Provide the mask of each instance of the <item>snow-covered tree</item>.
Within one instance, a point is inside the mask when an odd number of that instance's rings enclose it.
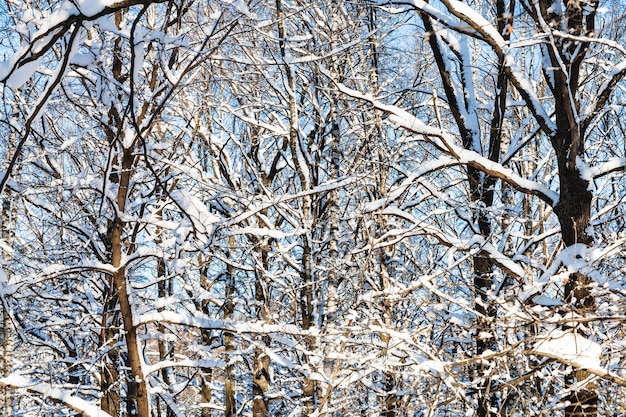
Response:
[[[626,73],[626,50],[616,17],[620,10],[594,1],[323,0],[11,1],[3,5],[0,75],[3,103],[0,114],[1,152],[6,168],[0,179],[2,206],[0,295],[2,310],[0,380],[3,415],[168,416],[269,415],[478,415],[613,415],[626,407],[623,342],[624,278],[624,179],[623,78]]]

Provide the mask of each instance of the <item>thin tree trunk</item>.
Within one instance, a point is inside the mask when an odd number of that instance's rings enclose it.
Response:
[[[119,316],[116,310],[117,304],[117,296],[113,284],[112,278],[108,278],[103,291],[103,311],[101,320],[101,324],[99,345],[105,352],[102,356],[100,369],[101,377],[100,381],[101,403],[101,409],[112,416],[120,415],[120,383],[119,366],[120,356],[119,347],[111,347],[108,343],[115,343],[115,329],[119,327]]]
[[[130,288],[123,259],[125,254],[124,235],[126,224],[122,217],[125,212],[135,161],[134,149],[137,142],[136,138],[129,140],[123,136],[132,133],[123,131],[123,121],[117,109],[115,102],[109,109],[109,116],[110,126],[105,127],[109,145],[113,152],[119,151],[122,155],[115,155],[111,161],[112,170],[120,170],[111,173],[110,178],[111,183],[116,186],[116,195],[114,211],[114,217],[111,224],[111,264],[115,270],[112,274],[113,280],[113,287],[116,293],[120,311],[125,338],[127,358],[126,363],[129,373],[126,381],[127,385],[127,412],[129,417],[150,417],[150,408],[147,382],[143,373],[141,353],[138,335],[138,330],[133,321],[133,312]],[[122,73],[123,65],[119,57],[121,53],[120,38],[115,40],[112,68],[113,78],[122,85],[125,79]],[[117,11],[114,16],[117,27],[121,27],[122,19],[122,11]],[[123,93],[119,92],[119,98],[121,102]]]
[[[303,237],[303,249],[302,260],[303,262],[301,275],[302,281],[300,293],[300,303],[301,325],[303,330],[309,330],[313,324],[313,294],[311,269],[312,259],[309,231]],[[316,385],[314,380],[305,376],[302,386],[304,409],[304,416],[311,415],[315,409],[315,403]],[[315,346],[313,338],[305,338],[307,349],[312,350]]]
[[[0,378],[8,376],[12,370],[12,358],[13,344],[12,327],[10,319],[10,315],[8,309],[9,304],[4,300],[0,300],[1,319],[0,328]],[[0,386],[0,417],[9,417],[13,416],[13,396],[11,388],[7,386]]]
[[[2,311],[2,321],[0,331],[0,344],[2,349],[0,352],[0,377],[6,377],[11,373],[12,367],[12,352],[13,348],[12,343],[12,328],[8,308],[8,303],[0,302],[0,308]],[[13,415],[13,397],[11,389],[6,386],[0,387],[0,417],[9,417]]]
[[[309,168],[302,153],[300,146],[298,130],[298,107],[296,101],[296,86],[291,66],[286,59],[286,42],[284,24],[285,16],[282,9],[282,0],[275,0],[278,37],[281,56],[289,103],[289,117],[290,121],[288,142],[294,165],[303,191],[309,190],[311,186],[308,173]],[[313,293],[312,252],[312,229],[313,223],[311,197],[305,194],[301,200],[302,226],[307,232],[302,235],[302,253],[300,274],[301,278],[301,286],[299,298],[301,325],[304,331],[310,329],[313,324]],[[315,411],[316,382],[312,379],[304,376],[302,386],[304,410],[302,415],[309,416]],[[316,341],[308,337],[305,341],[308,350],[314,350]]]
[[[224,344],[226,361],[225,376],[225,417],[235,417],[237,414],[236,391],[236,379],[235,370],[233,362],[233,353],[235,349],[234,344],[234,336],[232,332],[224,331]],[[233,318],[234,310],[235,278],[233,269],[231,265],[227,265],[225,288],[225,300],[223,308],[224,312],[224,319],[228,320]],[[229,247],[234,247],[234,238],[230,237]]]
[[[7,376],[12,372],[13,358],[13,328],[10,316],[10,308],[9,300],[4,298],[0,298],[0,378]],[[15,217],[16,213],[14,199],[11,189],[8,186],[3,192],[0,232],[0,238],[6,246],[13,247],[13,243],[15,232]],[[0,417],[10,417],[14,415],[13,410],[13,403],[14,399],[12,390],[6,386],[0,386]],[[6,155],[13,155],[16,141],[15,131],[9,134]],[[2,248],[2,258],[4,264],[9,265],[12,257],[10,252]],[[1,272],[5,275],[3,279],[9,280],[7,269],[5,269]],[[19,113],[15,103],[12,108],[14,114]],[[7,159],[6,163],[8,166],[9,162]]]
[[[118,175],[119,179],[116,203],[116,215],[113,221],[111,263],[114,268],[113,279],[119,302],[125,337],[130,373],[128,381],[128,412],[131,417],[150,417],[150,411],[147,384],[143,373],[137,326],[133,322],[133,310],[130,290],[127,279],[125,266],[122,262],[124,250],[123,236],[125,223],[117,213],[122,215],[125,211],[130,182],[133,170],[134,155],[132,149],[124,148],[122,158],[121,171]]]
[[[158,296],[160,299],[164,299],[171,294],[171,288],[170,281],[166,279],[166,266],[163,258],[158,258],[157,263],[157,286]],[[165,325],[159,323],[157,324],[158,334],[161,336],[158,341],[159,358],[161,361],[173,358],[174,354],[172,343],[168,342],[162,336],[168,331]],[[164,368],[161,372],[161,376],[166,386],[171,387],[175,382],[170,368]],[[175,417],[175,411],[166,403],[166,417]],[[159,307],[158,311],[163,311],[164,307]],[[156,239],[157,244],[160,244],[160,238]],[[158,229],[156,235],[160,235]],[[161,216],[160,210],[158,215]]]
[[[210,406],[212,398],[212,390],[211,385],[213,377],[213,369],[206,367],[200,367],[200,374],[201,381],[200,390],[201,417],[212,417],[212,410]],[[208,261],[203,260],[201,253],[199,256],[199,265],[201,265],[200,282],[202,289],[208,292],[212,289],[212,283],[209,283],[207,274],[208,268]],[[201,331],[202,345],[206,347],[210,346],[213,342],[212,334],[210,329],[203,328]],[[210,313],[208,300],[202,300],[201,311],[208,317]]]
[[[494,265],[490,258],[479,256],[473,257],[474,269],[474,288],[476,299],[476,310],[479,315],[477,319],[476,340],[476,354],[480,355],[488,350],[497,351],[497,337],[492,327],[496,314],[496,308],[492,305],[487,292],[491,289],[493,282],[492,278]],[[503,137],[504,118],[507,107],[508,80],[505,72],[502,67],[504,61],[500,60],[496,88],[496,94],[489,132],[489,139],[488,158],[493,161],[499,162]],[[470,191],[473,201],[478,202],[483,209],[478,210],[477,217],[480,234],[486,239],[490,236],[492,229],[491,221],[487,214],[487,209],[494,205],[494,191],[497,181],[495,177],[484,176],[472,168],[468,168]],[[492,380],[486,377],[479,394],[477,415],[480,417],[495,416],[500,405],[497,396],[491,392]],[[511,1],[507,10],[504,0],[497,0],[496,5],[498,30],[508,42],[510,36],[507,27],[513,24],[513,12],[515,8],[515,0]],[[478,367],[478,377],[482,378],[486,370],[481,363]],[[488,334],[488,339],[481,336],[482,331]]]
[[[477,147],[476,141],[480,141],[479,134],[471,125],[471,121],[465,118],[477,110],[471,107],[473,103],[459,102],[457,98],[467,99],[467,91],[473,90],[473,80],[462,77],[461,85],[457,86],[449,72],[443,50],[444,46],[437,35],[430,18],[424,14],[420,14],[426,30],[430,34],[429,41],[440,75],[446,97],[462,139],[463,147],[480,153],[481,149]],[[497,347],[494,330],[492,326],[496,313],[489,294],[492,288],[492,283],[494,264],[487,255],[478,254],[472,257],[474,306],[476,312],[475,341],[476,354],[480,355],[489,350],[496,351]],[[487,209],[493,205],[496,179],[485,175],[476,168],[467,167],[467,172],[470,200],[475,207],[474,218],[478,226],[478,232],[483,238],[488,239],[492,229],[491,221]],[[505,72],[500,67],[496,87],[496,98],[489,131],[489,145],[487,157],[494,161],[499,161],[508,82]],[[499,406],[498,399],[491,391],[492,380],[485,374],[487,370],[483,364],[478,364],[475,373],[475,378],[479,382],[477,400],[477,417],[493,417]],[[499,30],[507,40],[509,36],[504,28],[512,23],[514,1],[510,2],[508,11],[503,0],[498,0],[496,4]],[[472,64],[459,60],[460,72],[464,72],[464,66]],[[464,90],[457,95],[457,89]]]
[[[13,333],[10,315],[10,305],[8,299],[2,298],[0,302],[0,378],[8,376],[12,372],[13,354]],[[12,196],[9,188],[5,189],[2,204],[1,233],[0,237],[5,245],[12,246],[14,223]],[[0,417],[9,417],[13,416],[13,396],[12,389],[6,386],[0,386]],[[3,249],[2,255],[5,265],[12,259],[10,253]],[[0,281],[0,286],[8,283],[1,282],[9,279],[6,270],[1,270],[0,273],[5,275]],[[13,138],[9,140],[13,143]]]
[[[268,356],[259,349],[256,348],[254,356],[254,365],[252,381],[253,385],[252,391],[253,395],[253,417],[267,417],[269,413],[269,405],[266,393],[271,383],[270,376],[270,361]],[[260,265],[256,267],[255,276],[255,300],[257,303],[257,319],[267,323],[267,301],[263,284],[264,274],[267,270],[269,265],[268,252],[270,243],[268,241],[267,248],[264,244],[254,246],[260,247]],[[271,340],[267,336],[264,341],[267,345]],[[267,210],[262,211],[263,218],[267,216]]]
[[[383,150],[384,144],[380,139],[384,137],[381,112],[373,108],[374,116],[374,124],[369,132],[366,132],[367,141],[366,146],[373,163],[371,169],[375,178],[375,199],[384,199],[387,194],[387,182],[388,178],[387,163]],[[370,82],[373,95],[377,96],[379,92],[380,67],[379,56],[379,42],[376,33],[378,33],[376,9],[373,5],[367,3],[366,8],[368,30],[370,34],[368,38],[369,54],[368,58],[370,69]],[[384,391],[384,396],[381,404],[383,417],[395,417],[399,412],[398,382],[393,369],[386,369],[382,372]],[[377,260],[379,271],[379,283],[381,292],[387,294],[390,289],[391,277],[389,271],[388,257],[385,253],[385,249],[378,249]],[[393,304],[386,294],[382,300],[382,320],[386,328],[393,328]],[[377,215],[376,219],[377,235],[383,234],[387,228],[386,220],[383,215]],[[384,346],[388,346],[391,337],[386,333],[380,333],[379,336]]]
[[[267,401],[265,397],[265,394],[269,387],[270,381],[269,372],[270,360],[268,356],[264,353],[257,351],[255,354],[255,364],[253,372],[253,417],[264,417],[268,416],[269,410]]]

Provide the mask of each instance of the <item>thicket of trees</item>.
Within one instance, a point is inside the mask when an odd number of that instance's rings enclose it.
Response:
[[[589,0],[396,0],[207,0],[6,0],[0,7],[0,91],[1,225],[0,416],[110,416],[151,417],[240,415],[267,416],[620,416],[626,412],[626,180],[625,102],[626,44],[622,31],[626,7],[622,2]]]

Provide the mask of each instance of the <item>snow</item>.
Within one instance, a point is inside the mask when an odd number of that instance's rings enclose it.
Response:
[[[203,234],[209,238],[212,234],[214,225],[222,219],[219,216],[214,214],[209,211],[204,203],[197,197],[187,190],[179,189],[170,193],[170,196],[183,211],[190,221],[194,231]],[[185,236],[183,232],[180,236]],[[185,228],[184,224],[180,224]]]
[[[275,229],[254,227],[244,227],[242,228],[234,228],[232,232],[233,235],[242,234],[257,236],[262,237],[270,237],[276,239],[283,239],[290,236],[296,236],[301,234],[306,231],[302,229],[296,229],[291,232],[287,232]]]
[[[43,57],[26,63],[19,67],[19,69],[15,71],[7,78],[6,83],[15,90],[23,86],[31,77],[37,69],[42,61]],[[13,66],[11,62],[2,63],[6,70]],[[0,67],[0,79],[4,78],[2,73],[2,69]]]
[[[485,34],[499,45],[503,49],[509,44],[501,35],[495,27],[481,15],[469,6],[469,5],[457,0],[442,0],[450,12],[456,15],[463,15],[466,19],[462,19],[467,23],[471,22],[471,26],[476,30]]]
[[[510,52],[510,44],[504,39],[495,26],[488,21],[479,13],[470,7],[469,5],[457,0],[443,0],[450,13],[456,16],[465,23],[470,25],[475,31],[481,34],[493,49],[499,58],[503,60],[505,69],[508,69],[508,74],[513,84],[520,93],[544,130],[549,134],[557,130],[555,123],[551,120],[536,94],[531,82],[523,73],[520,69],[519,63],[516,59]],[[416,0],[412,3],[418,8],[439,19],[439,14],[432,14],[431,9],[425,2]],[[458,23],[451,24],[445,23],[459,30]]]
[[[532,298],[532,301],[534,304],[546,307],[553,307],[562,305],[561,301],[557,299],[543,295],[537,295]],[[523,299],[523,295],[519,298]],[[529,296],[527,294],[526,298]]]
[[[388,113],[391,122],[414,133],[422,135],[434,145],[447,152],[461,164],[469,165],[479,169],[484,172],[503,180],[519,190],[538,196],[553,206],[558,202],[559,196],[557,192],[553,191],[539,183],[522,177],[512,170],[492,161],[475,151],[465,149],[455,144],[455,139],[448,131],[429,126],[405,110],[393,105],[389,105],[382,103],[369,94],[364,94],[339,83],[338,88],[346,94],[369,102],[377,108]]]
[[[81,14],[85,16],[90,17],[94,16],[102,12],[106,8],[111,6],[119,2],[119,0],[78,0],[78,8]]]
[[[302,374],[339,388],[362,390],[358,382],[363,379],[374,391],[366,393],[373,398],[389,391],[381,383],[382,370],[389,370],[407,380],[398,395],[409,392],[407,398],[416,403],[440,396],[432,410],[435,415],[437,403],[447,405],[458,394],[460,401],[449,408],[469,406],[467,394],[473,382],[464,371],[474,369],[475,360],[489,365],[490,377],[501,385],[523,383],[512,376],[519,370],[498,368],[495,359],[504,364],[519,352],[517,342],[528,340],[534,354],[555,358],[569,365],[602,373],[601,362],[614,359],[602,358],[602,348],[597,339],[588,338],[571,331],[559,330],[545,331],[561,325],[589,325],[590,332],[607,322],[607,329],[623,310],[608,297],[597,296],[599,309],[592,315],[579,319],[571,315],[556,314],[545,308],[559,305],[562,288],[553,283],[575,271],[593,272],[594,268],[606,270],[615,282],[622,279],[617,265],[598,266],[597,260],[623,252],[623,241],[605,248],[576,245],[561,251],[557,232],[544,232],[535,226],[547,216],[552,216],[544,223],[548,229],[558,222],[548,207],[543,213],[536,211],[536,198],[528,198],[529,210],[522,206],[522,193],[511,192],[512,198],[507,200],[508,186],[498,187],[494,209],[486,208],[494,223],[494,233],[488,236],[476,235],[474,210],[476,206],[466,199],[467,183],[463,167],[471,166],[511,184],[518,190],[539,196],[550,204],[555,204],[560,196],[548,184],[558,184],[555,172],[549,172],[549,163],[529,175],[523,167],[528,155],[521,152],[509,155],[518,158],[510,166],[484,158],[479,139],[481,124],[486,128],[489,116],[488,105],[476,100],[491,95],[480,82],[481,68],[470,67],[474,39],[463,39],[456,30],[460,28],[475,35],[479,31],[493,37],[495,48],[500,48],[508,69],[518,78],[518,88],[524,89],[540,112],[543,105],[533,97],[534,81],[524,78],[506,44],[500,42],[491,23],[485,21],[466,5],[456,0],[446,2],[450,9],[465,16],[461,21],[447,13],[437,10],[424,1],[410,1],[454,26],[441,32],[457,59],[461,58],[464,72],[460,74],[456,65],[450,66],[456,77],[462,75],[466,88],[457,88],[458,95],[466,125],[474,134],[471,149],[465,149],[450,122],[450,114],[441,100],[443,119],[433,120],[431,98],[421,100],[423,104],[406,111],[402,108],[385,104],[384,100],[397,99],[389,96],[380,101],[372,95],[362,94],[340,85],[339,89],[352,96],[341,95],[333,85],[320,93],[316,102],[309,104],[319,94],[312,94],[314,84],[298,85],[297,97],[278,96],[285,91],[277,75],[282,67],[258,65],[250,68],[274,79],[267,82],[277,91],[267,91],[234,109],[233,93],[245,95],[248,90],[230,91],[222,106],[219,91],[210,90],[210,97],[196,97],[195,85],[190,99],[205,100],[212,110],[206,115],[194,111],[193,106],[179,108],[179,103],[186,103],[187,80],[194,86],[193,74],[170,69],[163,61],[164,76],[156,82],[179,84],[184,73],[185,80],[176,91],[178,101],[163,103],[171,121],[160,123],[146,146],[148,156],[154,158],[155,170],[169,176],[160,178],[167,187],[165,193],[153,192],[151,177],[142,158],[135,167],[136,179],[134,190],[123,216],[125,224],[125,263],[133,314],[129,317],[140,329],[139,334],[150,358],[138,374],[151,377],[151,399],[161,392],[172,401],[172,409],[177,406],[176,389],[186,383],[195,383],[197,379],[178,378],[172,386],[158,371],[165,369],[182,368],[191,376],[197,368],[224,368],[227,363],[235,365],[239,371],[247,373],[252,348],[260,348],[271,358],[273,367],[297,371],[285,372],[276,383],[277,390],[299,401]],[[54,239],[55,227],[50,230],[51,259],[27,246],[35,237],[28,235],[24,242],[17,242],[16,247],[29,264],[24,268],[9,268],[11,281],[21,283],[19,288],[6,285],[7,278],[0,269],[0,293],[21,309],[36,308],[32,327],[50,339],[39,344],[50,343],[50,348],[63,347],[53,333],[57,328],[82,342],[81,335],[90,335],[94,325],[108,325],[103,321],[104,275],[99,271],[113,271],[112,266],[96,264],[93,259],[107,260],[106,247],[107,219],[113,215],[107,200],[112,188],[105,185],[107,173],[83,160],[76,162],[84,171],[73,169],[73,153],[79,149],[97,161],[106,162],[107,138],[88,139],[98,135],[90,130],[99,122],[107,122],[106,107],[101,104],[96,108],[87,107],[84,115],[96,122],[80,126],[86,133],[63,136],[45,152],[63,172],[59,183],[43,184],[48,191],[39,194],[35,187],[30,202],[42,201],[32,215],[45,208],[53,213],[67,204],[67,209],[55,224],[67,234],[61,239]],[[385,125],[380,132],[385,137],[373,145],[379,146],[385,161],[381,161],[389,171],[384,191],[378,192],[378,180],[356,155],[355,165],[345,167],[352,176],[324,183],[328,147],[322,148],[321,141],[327,133],[320,127],[320,135],[307,144],[309,134],[319,127],[310,119],[310,107],[325,113],[329,96],[348,112],[342,126],[347,132],[342,145],[346,159],[358,154],[360,143],[351,135],[361,135],[363,121],[349,117],[357,98],[367,100],[387,116],[376,120],[366,119],[366,124],[379,120],[399,126],[395,133],[390,125]],[[471,259],[476,256],[489,257],[503,272],[494,269],[493,282],[508,282],[488,294],[498,312],[494,317],[493,328],[502,330],[503,339],[493,332],[475,331],[476,305],[483,305],[470,286],[458,284],[460,278],[471,272]],[[97,399],[86,395],[99,395],[97,383],[81,387],[70,385],[54,386],[14,375],[0,381],[41,393],[36,400],[46,397],[69,405],[83,415],[107,417],[97,407]],[[334,327],[304,329],[297,324],[300,318],[298,300],[309,283],[301,272],[309,265],[303,263],[302,239],[310,240],[313,256],[313,307],[318,318],[323,310],[339,312]],[[219,150],[224,154],[229,175],[242,182],[231,188],[215,176],[219,174],[203,164],[192,143],[193,125],[187,123],[187,116],[208,122],[201,130],[211,149],[206,149],[210,160]],[[326,262],[329,234],[324,230],[329,190],[340,190],[341,210],[341,228],[337,233],[337,242],[339,256]],[[148,39],[138,26],[131,47],[125,30],[103,36],[103,48],[117,36],[124,36],[124,61],[127,66],[130,53],[134,54],[132,78],[141,78]],[[85,381],[97,381],[98,367],[90,367],[109,347],[88,346],[58,367],[87,364],[84,369]],[[237,280],[236,309],[232,320],[218,319],[223,316],[224,284],[219,274],[232,271]],[[275,156],[296,164],[287,166],[268,184],[245,183],[245,179],[270,166]],[[613,158],[592,169],[577,160],[580,173],[587,179],[626,167],[626,159]],[[547,295],[528,294],[538,306],[522,305],[517,298],[523,285],[543,271],[547,271],[535,288],[545,288]],[[207,329],[218,338],[223,331],[236,333],[234,353],[224,352],[223,345],[200,339],[198,329]],[[476,335],[502,342],[497,349],[485,351],[480,355],[462,349],[462,344],[469,344]],[[513,133],[521,141],[524,135],[541,145],[541,153],[549,146],[549,139],[542,133],[530,134],[534,120],[528,115],[528,123]],[[245,238],[228,239],[240,234],[273,238],[277,240],[266,257]],[[105,0],[75,0],[77,11],[86,15],[95,15],[112,2]],[[244,153],[250,143],[244,141],[245,126],[255,127],[260,139],[258,161]],[[56,379],[44,379],[38,364],[21,352],[31,346],[29,340],[20,345],[20,355],[26,363],[14,368],[33,372],[32,377],[51,382]],[[172,356],[160,361],[154,350],[160,332],[159,325],[163,325],[167,333],[163,339],[172,343]],[[188,236],[193,244],[197,235],[213,244],[190,253],[181,253],[175,242],[177,237],[185,244]],[[9,79],[9,83],[25,82],[37,72],[38,62],[20,67]],[[263,304],[254,298],[254,292],[261,289],[253,284],[259,278],[266,288],[269,306],[261,321],[257,312]],[[289,119],[285,105],[289,98],[302,98],[302,108],[298,114],[293,113],[291,132],[286,124]],[[387,316],[386,305],[381,307],[379,299],[398,309],[406,305],[416,313],[405,317]],[[605,352],[616,351],[615,346],[622,341],[608,331],[602,333]],[[343,280],[339,294],[332,282],[327,285],[325,280],[330,269],[336,267]],[[311,223],[311,229],[307,229],[313,212],[303,212],[301,202],[304,197],[321,210],[314,212],[319,223]],[[156,283],[166,279],[173,296],[157,297]],[[90,65],[93,49],[84,54],[75,54],[69,62]],[[116,339],[109,341],[123,351],[125,347],[124,329],[116,329]],[[86,269],[77,280],[55,280],[57,275],[78,271],[82,268]],[[57,298],[54,285],[66,282],[73,286],[68,294]],[[291,143],[293,154],[281,147],[287,136],[297,130],[300,136]],[[389,258],[390,283],[380,282],[379,272]],[[337,371],[331,375],[330,366],[326,370],[316,366],[331,358],[337,359]],[[222,111],[235,120],[232,130],[220,127]],[[228,0],[228,4],[243,13],[249,11],[244,0]],[[93,247],[81,246],[79,253],[66,253],[62,244],[93,245]],[[2,64],[2,72],[11,73],[10,66],[25,61],[23,56]],[[131,147],[136,137],[130,128],[123,134],[125,146]],[[188,145],[192,148],[173,148],[171,137],[181,131],[181,145]],[[531,334],[517,324],[532,321],[537,324],[536,331]],[[241,389],[238,393],[240,404],[249,403],[249,392]],[[213,390],[219,390],[225,379],[213,374]],[[294,57],[284,58],[299,63],[306,51],[294,50]],[[181,56],[192,57],[197,50],[180,48]],[[270,57],[273,37],[260,54]],[[489,50],[475,62],[481,63],[486,58],[497,60]],[[180,416],[187,412],[184,396],[180,396]],[[165,277],[154,258],[166,261]],[[302,184],[292,177],[297,168],[301,168]],[[26,304],[20,302],[39,295],[56,298],[52,300],[34,298]],[[61,0],[65,7],[66,18],[71,12],[70,1]],[[63,134],[73,123],[68,118],[58,135]],[[363,89],[368,80],[360,78],[353,83]],[[208,302],[210,315],[198,311]],[[433,388],[425,396],[420,384]],[[44,34],[37,46],[41,49],[48,35]],[[120,93],[127,93],[128,81],[120,87]],[[85,398],[92,398],[93,404],[77,397],[85,392]],[[43,265],[66,260],[68,264],[51,264],[47,270]],[[336,390],[332,400],[344,401]],[[78,51],[84,52],[90,46],[82,43]],[[101,236],[91,233],[95,227],[100,227]],[[219,226],[219,239],[210,240]],[[437,385],[442,382],[450,386],[442,391]],[[80,231],[85,233],[83,240],[74,238]],[[515,107],[526,108],[524,102],[516,101]],[[31,190],[29,182],[20,186],[24,190]],[[57,188],[63,203],[55,201]],[[37,220],[45,222],[55,219],[45,216]],[[544,256],[541,252],[542,244],[550,253]],[[26,162],[34,160],[35,154],[28,154]],[[106,24],[112,22],[108,16],[100,20]],[[312,166],[312,155],[321,162]],[[545,151],[546,159],[554,158],[552,153]],[[598,224],[608,216],[596,216]],[[60,54],[62,41],[54,47]],[[298,13],[289,15],[289,19],[298,19]],[[313,177],[311,167],[321,174]],[[219,144],[212,138],[226,138]],[[372,162],[365,151],[366,164]],[[443,8],[440,2],[432,2],[436,7]],[[306,70],[315,68],[316,63],[311,63]],[[614,306],[610,316],[604,312]],[[397,138],[411,136],[406,142]],[[100,94],[93,94],[94,100],[100,99]],[[218,405],[222,397],[212,399]],[[158,54],[164,61],[168,54]],[[86,138],[79,143],[73,142],[81,137]],[[66,178],[66,171],[76,175]],[[339,306],[335,305],[336,298],[343,303]],[[65,359],[62,351],[56,358]],[[105,72],[111,68],[94,68]],[[131,20],[136,8],[129,12]],[[481,48],[490,48],[479,41]],[[20,271],[29,271],[23,278]],[[404,107],[410,104],[398,100]],[[239,246],[231,249],[232,242]],[[186,357],[187,350],[194,352]],[[68,77],[59,72],[58,77]],[[72,87],[73,80],[65,86]],[[470,22],[474,29],[463,22]],[[21,318],[18,311],[14,317]]]
[[[294,146],[298,164],[297,169],[299,175],[301,175],[303,183],[302,185],[304,189],[309,189],[311,182],[309,165],[303,151],[303,147],[300,139],[298,134],[298,139],[296,144]],[[291,128],[293,129],[297,129],[297,122],[296,118],[292,116],[294,120],[293,120]]]
[[[252,13],[251,13],[246,3],[242,0],[222,0],[224,3],[232,5],[238,12],[243,14],[248,17],[253,19],[256,16]]]
[[[112,7],[119,4],[119,0],[79,0],[77,1],[66,1],[47,16],[39,17],[33,16],[28,26],[20,25],[21,30],[26,38],[32,42],[24,42],[8,60],[0,63],[0,81],[4,81],[14,89],[21,87],[34,73],[40,65],[45,53],[38,58],[33,60],[33,55],[44,52],[44,48],[48,48],[53,37],[61,30],[66,30],[64,27],[67,21],[81,15],[87,18],[93,17],[101,13],[108,7]],[[67,31],[66,36],[71,32]]]
[[[626,169],[626,158],[610,158],[605,162],[587,170],[585,175],[583,178],[589,181],[599,178],[613,172],[620,171]]]
[[[233,218],[224,224],[226,226],[236,225],[266,209],[277,205],[298,199],[305,196],[325,193],[337,189],[343,188],[351,185],[360,179],[356,177],[348,177],[326,182],[301,192],[281,195],[254,205],[244,212]]]
[[[583,159],[579,156],[576,156],[576,167],[580,175],[581,179],[585,180],[589,183],[588,190],[592,192],[593,182],[593,172]]]
[[[220,359],[183,359],[181,360],[162,360],[153,365],[146,365],[144,369],[144,375],[148,376],[154,373],[167,368],[177,367],[198,368],[223,368],[226,366],[226,362]]]
[[[534,345],[533,353],[549,357],[582,369],[602,370],[600,363],[602,348],[598,343],[594,342],[575,332],[569,331],[554,330],[541,338],[541,340]]]
[[[402,5],[402,4],[412,6],[427,13],[427,14],[431,16],[438,21],[449,27],[459,28],[458,21],[452,19],[450,15],[430,5],[427,1],[421,0],[400,0],[393,3],[397,4]],[[384,6],[389,4],[389,0],[376,0],[379,5]]]
[[[23,388],[31,392],[42,394],[45,398],[49,398],[62,403],[68,407],[86,417],[112,417],[111,415],[103,411],[99,406],[71,394],[74,390],[72,391],[54,387],[47,383],[32,381],[20,375],[12,374],[4,378],[0,379],[0,386],[7,386],[15,388]]]
[[[253,322],[217,319],[211,319],[207,317],[202,317],[198,314],[192,315],[167,311],[162,311],[143,314],[133,317],[133,325],[136,326],[155,322],[185,325],[198,328],[220,330],[227,330],[236,333],[243,334],[247,333],[260,334],[277,334],[299,336],[318,336],[318,331],[313,328],[305,330],[296,325],[286,324],[268,324],[260,322]]]
[[[10,285],[6,273],[4,269],[0,267],[0,305],[1,305],[6,296],[12,295],[14,293],[19,289],[20,285]]]
[[[132,78],[134,82],[138,82],[140,76],[140,72],[143,68],[145,56],[145,42],[141,31],[138,27],[134,34],[134,41],[135,43],[133,47],[133,69]]]

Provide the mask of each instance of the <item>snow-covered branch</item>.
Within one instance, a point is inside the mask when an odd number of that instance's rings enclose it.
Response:
[[[166,0],[101,0],[97,1],[87,0],[80,1],[67,1],[46,17],[30,23],[40,24],[38,29],[29,34],[29,41],[25,43],[6,61],[0,64],[0,82],[8,83],[16,88],[23,84],[37,69],[40,60],[56,43],[60,39],[66,35],[74,25],[82,26],[82,22],[92,21],[122,9],[137,5],[146,5],[162,3]]]
[[[509,44],[492,24],[468,5],[458,0],[441,0],[451,14],[456,17],[467,26],[455,22],[449,15],[434,8],[425,1],[419,0],[411,0],[409,1],[380,1],[384,4],[390,3],[408,5],[438,21],[448,27],[462,33],[476,33],[480,39],[488,43],[502,63],[508,78],[518,91],[546,135],[552,136],[556,130],[556,125],[552,120],[533,89],[531,81],[520,71],[518,61],[511,53]]]
[[[626,170],[626,158],[612,158],[594,167],[590,167],[586,173],[589,180],[596,179],[603,177],[612,173],[619,172]]]
[[[43,397],[62,404],[67,407],[77,412],[84,417],[114,417],[104,411],[98,406],[72,394],[73,390],[61,389],[47,383],[29,380],[19,375],[13,374],[1,379],[0,380],[0,386],[9,387],[15,389],[24,389],[30,392],[41,394]]]
[[[273,333],[307,337],[315,336],[319,333],[316,329],[304,330],[300,326],[283,324],[279,325],[272,325],[261,322],[247,322],[192,316],[173,312],[163,311],[143,314],[135,318],[134,326],[139,326],[145,324],[157,322],[189,326],[201,329],[220,330],[224,330],[241,334],[249,333],[256,334],[273,334]]]
[[[559,200],[558,194],[543,185],[520,176],[512,170],[486,158],[475,151],[465,149],[455,144],[452,135],[444,130],[426,125],[420,120],[406,111],[394,105],[384,104],[369,94],[364,94],[339,83],[337,85],[340,91],[349,96],[369,102],[376,108],[388,114],[391,122],[406,129],[411,132],[423,136],[430,142],[450,155],[457,160],[459,164],[471,166],[487,174],[500,179],[507,183],[517,190],[529,194],[537,196],[553,207]]]
[[[600,356],[602,352],[601,346],[595,342],[590,340],[579,334],[574,332],[554,331],[544,337],[544,339],[536,343],[533,349],[526,351],[527,354],[542,356],[554,359],[559,362],[577,369],[582,369],[594,375],[623,387],[626,387],[626,379],[608,370],[600,365]]]
[[[590,125],[592,121],[600,112],[604,108],[613,92],[614,92],[618,84],[623,80],[626,75],[626,58],[613,66],[610,70],[606,72],[606,79],[599,89],[595,99],[593,100],[585,107],[581,113],[582,126],[586,129]]]

